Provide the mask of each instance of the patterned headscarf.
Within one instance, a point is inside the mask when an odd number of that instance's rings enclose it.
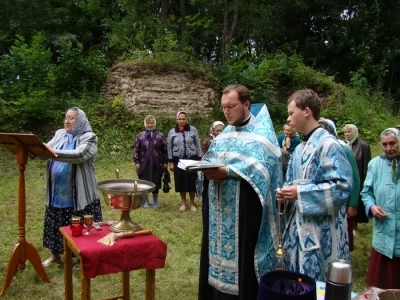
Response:
[[[337,132],[335,124],[332,120],[324,118],[321,117],[319,121],[320,124],[323,125],[326,130],[332,135],[337,138]]]
[[[347,143],[350,148],[352,148],[352,145],[356,139],[357,139],[359,135],[358,128],[353,124],[346,124],[343,129],[344,131],[346,128],[350,128],[352,130],[352,134],[349,140],[346,139]]]
[[[177,125],[178,131],[180,132],[184,132],[185,128],[185,126],[189,124],[189,122],[187,122],[187,124],[183,127],[181,127]],[[178,118],[180,114],[185,114],[188,118],[188,116],[187,112],[183,111],[178,111],[176,117],[177,118]]]
[[[388,157],[387,157],[385,153],[381,153],[380,157],[386,160],[388,164],[392,165],[391,166],[392,172],[392,179],[395,183],[400,176],[400,161],[399,152],[396,158],[394,158],[390,161]],[[391,133],[388,135],[394,135],[397,139],[397,140],[400,145],[400,132],[398,129],[394,128],[387,128],[382,132],[380,137],[387,136],[389,131]]]
[[[146,129],[146,122],[148,118],[150,118],[154,120],[154,129],[156,128],[156,124],[157,124],[155,117],[152,115],[147,115],[144,120],[144,126]]]
[[[154,116],[150,115],[146,116],[144,120],[145,132],[145,137],[147,140],[151,140],[152,136],[152,132],[155,131],[156,125],[156,120]],[[150,118],[154,120],[154,128],[150,130],[148,128],[147,130],[146,124],[146,120]]]
[[[80,135],[86,132],[92,132],[92,129],[90,124],[88,120],[84,111],[77,107],[73,107],[67,110],[77,110],[78,113],[76,122],[73,128],[70,133],[71,135],[75,137],[75,136]]]
[[[224,123],[220,121],[215,121],[214,123],[213,121],[211,128],[210,126],[209,135],[213,138],[215,138],[215,130],[216,126],[221,125],[224,127]]]
[[[180,114],[185,114],[187,117],[188,115],[186,111],[178,111],[176,115],[176,117],[177,119]]]

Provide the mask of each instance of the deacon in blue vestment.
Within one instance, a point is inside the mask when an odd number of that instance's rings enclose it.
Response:
[[[221,105],[229,125],[212,142],[202,160],[215,163],[223,163],[226,167],[204,170],[204,175],[210,180],[208,195],[209,205],[205,207],[201,258],[200,267],[199,299],[216,299],[220,300],[241,299],[256,299],[258,290],[260,275],[274,269],[275,261],[275,250],[278,244],[276,217],[276,202],[274,190],[282,184],[282,175],[281,154],[271,119],[265,104],[251,104],[249,91],[244,85],[230,85],[224,89],[221,101]]]
[[[318,123],[320,112],[321,103],[317,94],[309,89],[295,92],[288,100],[288,121],[294,130],[303,133],[303,141],[294,151],[289,162],[285,183],[282,189],[277,191],[277,199],[285,203],[285,216],[284,249],[287,253],[287,264],[288,270],[305,274],[319,281],[325,282],[329,263],[335,259],[349,260],[349,249],[346,214],[346,203],[350,195],[353,183],[351,167],[343,150],[336,138],[320,127]]]

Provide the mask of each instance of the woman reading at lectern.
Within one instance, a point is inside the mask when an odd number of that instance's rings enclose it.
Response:
[[[52,263],[60,261],[60,255],[64,253],[62,236],[59,230],[60,227],[69,225],[72,216],[82,216],[88,214],[93,215],[94,222],[98,222],[102,221],[102,214],[98,190],[97,189],[97,180],[95,172],[94,159],[97,153],[97,136],[93,133],[89,122],[84,112],[76,106],[67,110],[64,121],[64,129],[57,130],[54,136],[46,145],[57,157],[48,161],[46,172],[46,206],[44,222],[44,226],[43,245],[51,251],[50,257],[43,262],[43,266],[47,266]]]

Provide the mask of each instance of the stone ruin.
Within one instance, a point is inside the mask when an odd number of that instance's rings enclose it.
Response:
[[[126,102],[126,108],[137,113],[162,114],[168,116],[175,116],[176,112],[180,110],[186,111],[190,114],[197,113],[208,116],[210,115],[215,105],[219,105],[220,97],[220,92],[215,80],[211,79],[206,75],[200,72],[185,67],[159,63],[129,62],[121,62],[112,68],[101,91],[103,96],[108,99],[113,99],[117,97]]]

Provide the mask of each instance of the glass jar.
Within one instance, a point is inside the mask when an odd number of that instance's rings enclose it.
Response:
[[[72,236],[81,236],[82,234],[83,227],[81,217],[72,217],[71,220],[70,228],[72,233]]]

